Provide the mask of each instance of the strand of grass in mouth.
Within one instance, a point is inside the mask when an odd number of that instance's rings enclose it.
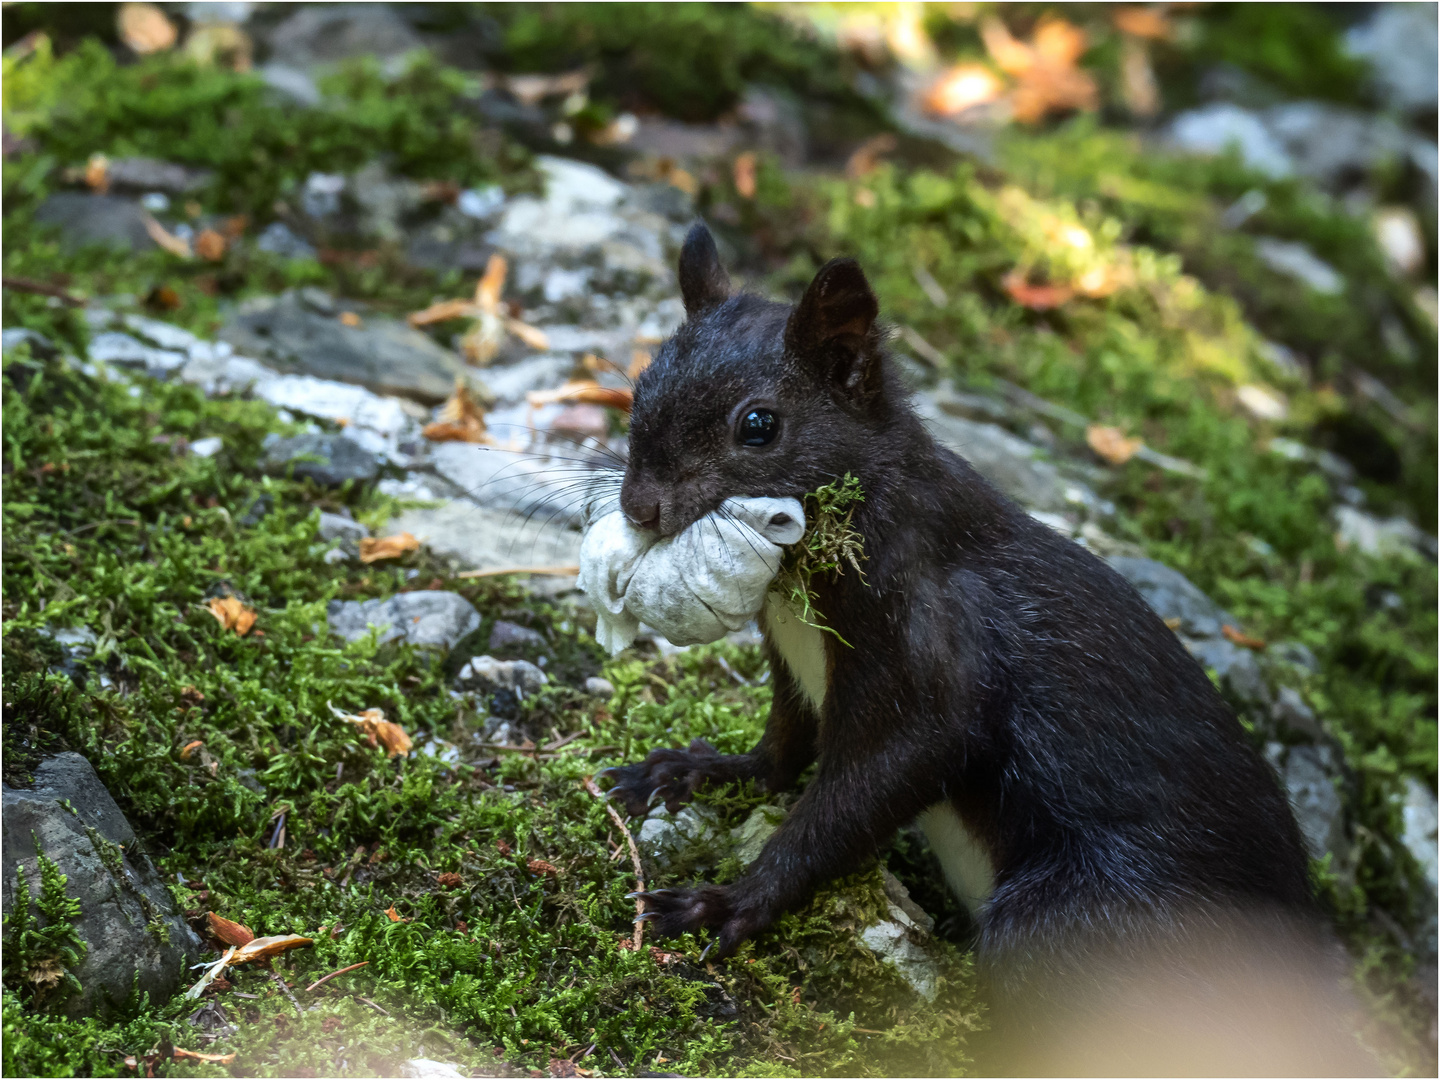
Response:
[[[810,586],[817,575],[830,575],[832,580],[843,574],[847,563],[865,581],[861,564],[865,559],[863,535],[853,526],[852,520],[856,505],[865,499],[858,479],[847,472],[844,477],[807,494],[804,501],[808,524],[802,538],[787,548],[771,590],[782,598],[801,622],[830,633],[848,647],[849,643],[832,627],[826,625],[823,614],[813,605],[818,596]]]

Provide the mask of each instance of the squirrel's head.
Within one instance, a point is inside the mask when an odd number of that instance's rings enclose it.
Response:
[[[680,255],[679,280],[687,318],[636,382],[630,429],[630,451],[621,494],[621,507],[632,523],[667,536],[684,529],[731,497],[802,496],[850,471],[864,479],[864,465],[882,444],[900,392],[881,348],[876,297],[854,260],[835,259],[820,269],[797,305],[791,306],[732,291],[709,230],[698,223],[689,232]]]

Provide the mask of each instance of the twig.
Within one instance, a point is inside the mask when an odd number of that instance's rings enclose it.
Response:
[[[553,566],[497,568],[463,571],[454,576],[464,579],[471,579],[518,574],[526,574],[560,576],[570,576],[579,574],[579,567],[571,565]]]
[[[286,983],[282,975],[272,970],[268,973],[278,984],[285,995],[290,1001],[296,1010],[298,1016],[303,1017],[303,1010],[300,1004]]]
[[[943,371],[947,366],[948,361],[944,353],[930,343],[911,327],[901,325],[900,334],[911,348],[920,355],[921,359],[933,367]]]
[[[552,752],[557,750],[582,736],[585,732],[575,732],[570,735],[556,740],[541,747],[542,751]]]
[[[7,289],[53,297],[72,307],[84,307],[86,301],[71,294],[62,288],[25,278],[6,276],[0,282]]]
[[[637,891],[642,893],[646,891],[638,848],[628,828],[618,813],[591,777],[585,777],[583,784],[589,793],[602,800],[607,812],[623,835],[628,846],[637,882]],[[644,914],[644,903],[642,898],[636,897],[636,911],[637,917],[634,927],[633,945],[636,951],[640,950],[643,944],[644,923],[639,917]]]
[[[330,980],[340,975],[367,965],[370,961],[362,961],[331,973],[323,977],[306,987],[307,992],[313,991]]]
[[[106,521],[95,522],[68,530],[62,530],[64,535],[74,535],[90,529],[113,525],[139,526],[143,523],[137,519],[111,519]]]
[[[359,995],[355,995],[357,999],[374,1009],[378,1012],[387,1017],[393,1015],[371,1000],[365,997]]]

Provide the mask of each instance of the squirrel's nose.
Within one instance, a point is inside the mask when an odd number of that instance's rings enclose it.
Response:
[[[624,507],[624,512],[628,520],[638,528],[653,530],[657,528],[659,523],[660,509],[657,502],[643,505],[635,505]]]

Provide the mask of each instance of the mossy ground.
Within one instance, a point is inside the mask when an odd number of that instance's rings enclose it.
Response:
[[[369,490],[326,491],[259,473],[260,439],[285,427],[266,406],[154,383],[107,382],[19,353],[4,365],[4,737],[7,781],[44,750],[67,746],[89,756],[167,876],[183,909],[213,911],[262,933],[316,934],[316,945],[275,962],[312,1010],[300,1018],[269,974],[241,969],[226,1004],[241,1033],[208,1049],[238,1052],[232,1067],[175,1063],[173,1070],[256,1075],[393,1072],[402,1058],[425,1055],[491,1071],[546,1069],[553,1057],[611,1074],[645,1069],[746,1074],[963,1072],[967,1032],[984,1017],[971,995],[963,920],[908,837],[886,859],[949,931],[950,978],[937,1003],[923,1004],[854,940],[880,901],[878,870],[828,891],[723,966],[699,964],[700,941],[665,943],[663,955],[626,950],[634,876],[607,814],[581,783],[598,769],[703,735],[724,752],[747,748],[763,725],[767,696],[759,656],[725,646],[604,661],[580,612],[502,582],[464,583],[424,553],[368,568],[324,563],[314,510],[346,507],[378,525],[394,504]],[[1375,559],[1335,546],[1324,479],[1264,449],[1277,434],[1316,444],[1359,430],[1384,460],[1359,480],[1372,507],[1433,521],[1435,492],[1434,326],[1388,274],[1368,232],[1330,199],[1247,174],[1235,161],[1177,162],[1085,120],[1003,139],[990,166],[900,159],[859,180],[790,175],[762,159],[754,198],[740,196],[724,169],[701,178],[700,204],[770,288],[796,290],[833,253],[861,259],[887,314],[941,349],[957,378],[984,389],[1000,377],[1205,468],[1203,482],[1130,462],[1109,480],[1117,534],[1183,571],[1264,639],[1304,641],[1321,661],[1318,675],[1293,673],[1345,754],[1357,833],[1354,875],[1320,873],[1397,1068],[1425,1072],[1435,1064],[1408,975],[1417,867],[1398,843],[1400,775],[1436,779],[1435,565],[1422,559]],[[127,296],[202,334],[213,331],[224,301],[311,282],[398,312],[467,290],[459,275],[412,270],[384,246],[321,264],[235,252],[221,265],[66,251],[28,220],[39,200],[92,153],[149,153],[216,169],[215,185],[198,197],[202,221],[245,212],[252,229],[278,215],[310,170],[344,171],[379,155],[416,178],[527,184],[526,152],[453,106],[473,90],[462,74],[435,69],[392,80],[361,64],[342,77],[340,107],[275,110],[254,80],[162,58],[122,67],[94,48],[6,63],[6,125],[34,148],[4,162],[6,272],[90,296]],[[480,718],[455,705],[439,658],[404,646],[338,645],[324,634],[325,603],[432,586],[463,591],[487,618],[524,622],[548,635],[562,679],[523,707],[522,724],[539,745],[577,735],[554,752],[500,753],[473,745]],[[6,979],[3,1070],[7,1075],[122,1074],[122,1059],[165,1040],[198,1049],[185,1002],[130,1002],[121,1019],[59,1020],[32,1012]],[[687,45],[744,40],[697,98],[707,119],[756,78],[817,94],[842,129],[880,123],[831,79],[816,42],[763,33],[765,16],[685,11],[662,28]],[[618,110],[624,85],[663,107],[685,49],[618,56],[634,28],[570,34],[583,9],[500,14],[512,69],[594,60],[608,74],[596,101]],[[1304,240],[1348,278],[1343,298],[1307,294],[1256,261],[1251,232]],[[71,308],[7,288],[3,317],[80,350],[87,332]],[[1114,291],[1040,312],[1013,302],[1004,278],[1018,268],[1035,284],[1110,275]],[[329,712],[379,707],[417,738],[417,754],[390,761]],[[46,672],[62,658],[41,628],[86,625],[101,637],[80,682]],[[1263,423],[1238,408],[1235,389],[1261,381],[1288,394],[1289,419]],[[227,589],[258,609],[257,634],[223,632],[202,604]],[[1400,419],[1350,390],[1355,370],[1383,379],[1410,410]],[[1222,210],[1252,188],[1265,191],[1268,206],[1246,230],[1219,229]],[[1307,356],[1312,375],[1296,380],[1264,359],[1262,334]],[[1202,48],[1243,64],[1246,51],[1218,20]],[[598,670],[617,686],[616,699],[600,704],[573,687]],[[225,439],[221,455],[199,460],[176,448],[211,434]],[[1054,426],[1057,450],[1083,455],[1083,430]],[[363,959],[369,965],[306,994],[314,978]],[[1302,82],[1282,49],[1254,61]],[[744,792],[713,797],[738,816],[760,800]],[[918,263],[949,296],[938,306],[915,280]],[[1412,348],[1374,349],[1393,323]],[[261,496],[272,509],[253,524],[239,524]],[[179,758],[198,739],[209,757]],[[269,846],[284,813],[285,847]]]

